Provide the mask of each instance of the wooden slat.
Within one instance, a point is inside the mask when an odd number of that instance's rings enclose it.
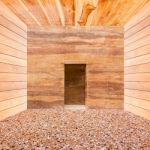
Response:
[[[5,27],[1,25],[0,26],[0,34],[6,37],[14,40],[20,43],[21,44],[26,46],[27,44],[27,40],[21,36],[14,32],[8,29],[7,26]]]
[[[141,57],[136,57],[131,59],[125,60],[125,67],[136,65],[147,63],[150,63],[150,54],[146,54],[148,55],[139,56]]]
[[[9,64],[23,66],[27,66],[27,61],[25,60],[23,60],[19,58],[13,57],[8,55],[2,54],[0,54],[0,63],[8,63]]]
[[[19,50],[17,50],[13,48],[6,45],[0,44],[0,53],[3,54],[9,55],[12,56],[23,59],[25,59],[26,61],[27,57],[27,53],[25,52],[23,52]]]
[[[26,32],[14,24],[9,20],[3,16],[0,15],[0,25],[5,27],[13,32],[17,33],[20,37],[21,36],[25,39],[27,39],[27,35]]]
[[[144,45],[144,46],[133,50],[128,52],[125,52],[124,56],[125,58],[125,60],[132,58],[133,58],[147,54],[150,54],[150,44],[148,45]]]
[[[145,109],[133,106],[134,105],[125,104],[124,108],[125,110],[133,113],[140,116],[146,118],[144,119],[149,119],[150,121],[150,111],[146,110]]]
[[[124,41],[125,46],[127,46],[131,45],[135,42],[139,40],[141,40],[145,37],[147,37],[150,33],[150,28],[149,27],[150,25],[148,26],[147,27],[143,29],[138,31],[139,32],[135,33],[130,37],[126,38],[125,43]],[[143,42],[144,44],[144,41]]]
[[[1,82],[5,81],[9,82],[8,81],[10,82],[11,81],[15,81],[19,82],[17,81],[23,82],[27,81],[27,75],[26,74],[22,74],[8,73],[0,73],[0,82],[3,81]]]
[[[125,89],[124,93],[125,91],[124,95],[136,98],[145,100],[149,100],[150,102],[150,92],[146,91],[132,90],[133,89],[128,90],[130,89]]]
[[[129,45],[125,46],[125,52],[131,51],[141,47],[145,45],[149,45],[150,37],[150,35],[149,35],[145,37],[143,37],[143,38],[136,41],[137,42],[132,43]],[[145,32],[145,34],[146,34],[146,33]]]
[[[139,11],[141,12],[137,12],[139,13],[135,15],[125,26],[125,31],[127,31],[128,30],[136,24],[137,24],[147,17],[148,16],[150,15],[149,8],[150,4],[149,0],[146,6],[145,4],[145,8],[144,6],[142,10]]]
[[[131,81],[134,82],[132,81],[136,82],[135,81],[139,82],[142,81],[146,81],[144,82],[149,81],[150,83],[150,73],[137,73],[135,74],[129,74],[124,76],[124,80],[127,81]]]
[[[27,72],[27,68],[22,66],[12,65],[10,64],[0,63],[0,68],[2,69],[0,69],[2,73],[20,73],[23,74],[21,73],[25,74]]]
[[[150,63],[145,63],[147,64],[140,64],[135,66],[131,66],[125,67],[125,74],[129,74],[138,73],[142,73],[146,72],[144,73],[149,72],[148,68],[150,68]]]
[[[150,82],[125,82],[125,86],[124,84],[125,89],[134,89],[132,90],[136,89],[134,90],[146,91],[150,91]]]
[[[8,91],[0,92],[0,101],[2,101],[6,100],[20,97],[27,96],[27,90],[26,89],[22,89],[20,90],[16,90]]]
[[[149,16],[145,18],[140,22],[139,21],[136,25],[135,23],[134,26],[126,31],[125,34],[125,38],[131,37],[136,33],[149,26],[150,24],[150,16]]]
[[[18,42],[8,38],[4,36],[0,35],[0,40],[1,38],[0,43],[3,44],[4,44],[13,48],[19,50],[23,52],[27,52],[27,50],[26,46],[19,43]]]
[[[0,85],[0,91],[7,91],[16,90],[23,89],[27,89],[27,83],[25,82],[1,82]]]
[[[27,30],[26,24],[21,21],[18,17],[14,15],[14,13],[9,9],[8,8],[1,0],[0,3],[0,13],[4,16],[9,20],[14,23],[26,32]]]
[[[16,115],[16,114],[26,110],[27,108],[27,103],[25,102],[26,103],[22,104],[16,106],[9,109],[3,110],[5,111],[0,112],[0,120],[2,120],[10,116]],[[12,114],[12,112],[13,112],[13,113]]]
[[[7,100],[4,101],[0,101],[0,112],[4,110],[9,109],[18,105],[23,104],[27,102],[27,96],[22,96],[24,97],[20,97]],[[13,115],[13,112],[12,113]]]
[[[136,107],[140,107],[146,110],[150,111],[150,101],[139,99],[127,96],[125,96],[124,102],[127,104],[131,104],[135,106]]]

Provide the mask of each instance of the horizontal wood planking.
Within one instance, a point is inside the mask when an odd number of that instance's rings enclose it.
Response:
[[[150,3],[148,3],[148,5],[138,14],[125,25],[125,46],[124,51],[125,49],[125,53],[124,74],[125,72],[124,79],[124,89],[125,87],[124,94],[124,100],[125,110],[129,111],[133,113],[143,117],[147,119],[150,119],[150,68],[150,17]]]
[[[17,34],[25,39],[27,39],[27,35],[26,32],[28,31],[25,31],[21,28],[16,25],[17,24],[11,21],[6,18],[5,17],[5,16],[0,15],[0,25],[3,26],[9,30]]]
[[[27,102],[25,102],[25,103],[17,105],[8,109],[4,110],[0,112],[0,120],[4,120],[6,118],[11,116],[16,115],[16,114],[26,110],[27,108]]]
[[[150,61],[149,63],[141,64],[138,65],[125,67],[125,71],[124,69],[125,73],[126,74],[132,74],[141,73],[145,73],[149,72],[148,69],[149,67],[150,69]]]
[[[125,110],[133,113],[137,115],[147,119],[150,120],[150,111],[148,110],[146,110],[140,107],[137,107],[133,105],[125,103],[124,108]]]
[[[22,74],[26,74],[27,70],[27,67],[26,66],[14,65],[14,64],[0,63],[1,73],[16,73],[20,74],[18,73]]]
[[[0,52],[2,54],[4,54],[18,58],[20,58],[26,60],[27,60],[27,57],[26,52],[23,52],[19,50],[13,48],[6,45],[0,44],[0,49],[1,47]]]
[[[150,63],[150,54],[145,54],[147,55],[144,55],[137,57],[126,60],[124,64],[125,64],[125,67],[130,66],[132,66],[146,63]]]
[[[125,75],[124,80],[124,81],[131,82],[142,82],[140,81],[144,82],[143,81],[147,82],[145,81],[150,82],[150,73],[137,73],[135,74],[129,74]]]
[[[131,89],[125,89],[124,94],[127,96],[131,97],[145,100],[149,100],[150,102],[150,92],[148,91],[143,91]]]
[[[125,46],[127,46],[131,45],[135,42],[148,36],[149,36],[150,28],[149,30],[150,23],[148,26],[142,29],[140,29],[142,30],[138,32],[133,34],[131,37],[125,38],[128,39],[124,42]]]
[[[3,6],[3,3],[2,6],[0,1],[0,55],[0,120],[5,119],[5,118],[16,114],[27,109],[27,29],[26,25],[15,16],[7,7]]]
[[[4,54],[0,54],[0,63],[5,63],[9,64],[22,66],[25,67],[27,66],[27,60],[25,60],[11,56]]]
[[[126,60],[129,59],[137,57],[148,54],[150,54],[150,44],[148,45],[144,45],[144,46],[128,52],[125,52],[124,56]]]
[[[19,82],[17,81],[23,82],[27,82],[27,75],[26,74],[22,74],[8,73],[0,73],[0,82],[6,81],[7,82],[8,81],[9,82],[13,81],[12,82],[16,81]]]
[[[124,84],[125,89],[133,89],[143,91],[149,91],[150,93],[150,82],[144,82],[146,81],[142,82],[136,82],[138,81],[133,82],[129,82],[125,81],[125,86]]]
[[[14,106],[19,105],[25,103],[26,103],[27,97],[28,96],[22,96],[24,97],[20,97],[7,100],[3,101],[0,101],[0,112],[4,110],[8,109],[12,107],[16,107]]]
[[[10,99],[20,97],[27,96],[27,89],[20,89],[18,90],[13,90],[0,92],[0,101],[4,101]]]
[[[133,98],[134,97],[125,96],[124,102],[128,104],[131,104],[137,107],[140,107],[146,109],[144,110],[149,110],[150,106],[150,101],[141,99]]]
[[[97,102],[97,106],[104,108],[123,108],[123,32],[122,28],[118,27],[94,27],[89,28],[75,27],[43,28],[38,27],[34,28],[29,28],[28,31],[28,101],[45,101],[50,103],[56,101],[64,102],[64,64],[73,63],[83,64],[87,64],[87,70],[86,74],[87,78],[87,89],[86,104],[91,105]],[[91,98],[93,101],[90,102]]]
[[[148,16],[146,17],[142,20],[140,21],[136,24],[134,24],[134,26],[126,31],[125,38],[131,37],[135,34],[133,33],[138,33],[140,31],[144,28],[145,28],[150,25],[150,18],[149,20],[150,16]]]

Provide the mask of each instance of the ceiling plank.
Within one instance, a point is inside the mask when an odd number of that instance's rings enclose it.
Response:
[[[50,25],[51,23],[51,22],[46,10],[45,11],[45,6],[44,8],[43,4],[41,0],[37,0],[37,1],[42,9],[44,14],[48,21]]]
[[[64,14],[61,3],[60,4],[60,0],[56,0],[56,6],[58,10],[58,11],[60,18],[62,27],[63,26],[65,26],[65,19]]]
[[[100,25],[107,26],[124,26],[130,19],[133,16],[147,4],[150,0],[0,0],[3,4],[7,7],[21,20],[28,26],[32,27],[35,26],[67,26],[74,25],[79,26],[78,22],[80,19],[83,10],[85,5],[88,4],[92,5],[97,8],[91,12],[87,17],[84,22],[85,27],[86,26],[102,26]]]

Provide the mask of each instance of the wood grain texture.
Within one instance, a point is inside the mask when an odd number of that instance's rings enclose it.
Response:
[[[125,49],[125,60],[124,67],[125,77],[124,75],[125,86],[124,84],[125,90],[124,92],[125,96],[125,110],[129,111],[135,114],[143,117],[147,119],[150,119],[150,35],[150,16],[149,18],[150,12],[150,3],[148,3],[142,10],[125,25]]]
[[[19,19],[0,1],[0,120],[4,119],[15,114],[25,110],[27,107],[27,28],[25,24]]]
[[[79,26],[78,21],[82,21],[85,26],[99,26],[103,25],[104,26],[121,26],[123,27],[125,23],[127,23],[129,19],[137,13],[142,7],[150,1],[148,0],[12,0],[1,0],[2,3],[3,1],[3,5],[7,6],[14,14],[26,24],[31,27],[38,26],[55,26],[74,25]],[[87,14],[90,12],[85,10],[85,6],[89,6],[89,5],[93,6],[94,9],[91,14]],[[79,19],[82,18],[82,20]]]
[[[28,33],[28,101],[34,101],[49,102],[60,101],[64,104],[64,64],[86,64],[86,70],[87,86],[86,105],[93,106],[98,106],[104,108],[123,108],[123,42],[123,29],[120,27],[62,27],[58,28],[38,27],[33,28],[29,28]]]

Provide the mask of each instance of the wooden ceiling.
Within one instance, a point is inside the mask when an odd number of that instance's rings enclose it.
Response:
[[[111,26],[122,26],[133,16],[147,3],[150,1],[150,0],[0,0],[2,2],[12,11],[24,22],[29,26],[46,26],[75,25],[79,26],[80,25],[87,25],[92,26],[92,25],[96,26],[100,25]]]

